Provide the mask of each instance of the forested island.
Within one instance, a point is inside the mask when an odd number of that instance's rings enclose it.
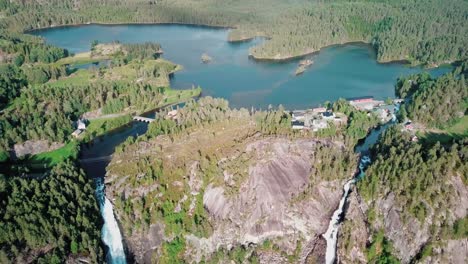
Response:
[[[0,0],[0,263],[112,263],[111,247],[101,231],[109,226],[109,211],[105,217],[103,200],[112,204],[110,218],[122,238],[123,256],[130,263],[323,263],[327,261],[328,240],[325,236],[331,217],[344,200],[344,213],[340,216],[336,258],[337,263],[464,263],[468,257],[468,59],[468,3],[462,0],[392,1],[289,1],[269,0],[253,1],[183,0],[169,1],[112,0],[18,1]],[[90,42],[88,52],[75,54],[24,32],[35,29],[89,23],[183,23],[231,28],[227,41],[236,42],[264,36],[265,41],[250,49],[250,56],[260,60],[283,60],[310,54],[330,45],[358,42],[369,43],[376,51],[378,62],[405,61],[430,67],[453,62],[452,71],[438,77],[423,73],[400,77],[395,83],[395,101],[390,98],[377,109],[362,109],[353,102],[367,99],[337,99],[310,110],[324,126],[314,130],[293,128],[299,123],[294,112],[279,105],[267,109],[231,107],[226,99],[201,96],[202,88],[172,89],[170,78],[184,67],[162,57],[164,47],[157,43]],[[115,151],[97,156],[85,156],[83,149],[114,144]],[[141,131],[132,131],[134,116],[149,122]],[[103,175],[92,175],[87,169],[94,162],[102,164]],[[358,150],[375,134],[376,143],[364,151]],[[344,196],[343,186],[354,177],[350,195]],[[380,115],[391,108],[397,109],[384,122]],[[121,141],[104,141],[114,135],[125,138]],[[201,62],[211,62],[211,58],[203,52]]]

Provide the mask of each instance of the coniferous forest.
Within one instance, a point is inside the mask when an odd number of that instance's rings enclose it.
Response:
[[[160,57],[164,48],[157,42],[125,44],[91,42],[89,52],[71,54],[68,50],[47,44],[44,39],[26,34],[30,30],[60,26],[96,23],[178,23],[231,28],[227,41],[238,42],[260,37],[265,39],[248,51],[253,59],[280,61],[309,54],[331,45],[361,42],[371,45],[379,63],[399,61],[428,68],[450,63],[451,71],[436,78],[425,72],[395,79],[395,96],[402,99],[396,122],[391,124],[367,153],[372,161],[351,192],[345,208],[350,214],[343,214],[337,254],[347,263],[451,263],[454,252],[468,255],[460,246],[468,243],[467,197],[468,191],[468,118],[468,1],[462,0],[156,0],[0,0],[0,263],[105,263],[106,248],[100,238],[103,221],[95,195],[96,184],[84,171],[81,147],[93,146],[93,139],[132,122],[132,117],[159,108],[172,107],[158,112],[143,134],[120,141],[106,166],[107,193],[123,235],[128,260],[142,260],[146,263],[273,263],[297,263],[303,257],[311,263],[324,257],[322,235],[331,216],[339,203],[344,183],[356,174],[360,156],[355,147],[368,137],[371,130],[383,125],[376,113],[356,108],[345,98],[325,103],[327,111],[338,114],[326,122],[327,128],[317,131],[292,129],[292,114],[280,106],[263,110],[232,109],[224,98],[200,97],[201,87],[182,90],[170,88],[170,77],[183,67]],[[41,141],[58,145],[58,149],[16,157],[15,147]],[[74,135],[83,117],[89,118],[84,136]],[[284,201],[284,214],[269,218]],[[240,232],[242,226],[258,215],[262,216]],[[235,209],[243,218],[229,218]],[[315,209],[315,214],[308,218],[300,218]],[[353,247],[360,238],[363,245]]]
[[[133,0],[129,1],[117,0],[95,1],[90,0],[78,1],[16,1],[0,0],[0,8],[6,16],[2,24],[5,30],[20,32],[29,29],[69,24],[102,23],[168,23],[172,22],[234,27],[229,38],[234,41],[259,36],[268,36],[269,41],[251,49],[252,56],[262,59],[280,59],[312,52],[329,45],[360,41],[372,44],[377,52],[377,60],[383,62],[401,60],[431,65],[461,60],[467,57],[468,35],[466,10],[468,3],[462,0],[446,1],[442,0],[384,1],[370,0],[346,1],[341,0],[327,1],[280,1],[276,0],[246,1],[218,1],[214,0],[192,1],[147,1]]]

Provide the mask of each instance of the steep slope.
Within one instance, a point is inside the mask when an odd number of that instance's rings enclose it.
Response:
[[[343,182],[354,174],[357,157],[341,143],[325,139],[314,139],[309,136],[293,133],[282,120],[286,117],[282,111],[249,113],[245,110],[230,110],[222,100],[203,98],[195,105],[180,109],[178,125],[171,126],[171,121],[160,121],[159,130],[168,133],[154,137],[146,136],[126,145],[113,158],[106,177],[108,197],[112,198],[128,249],[138,263],[148,263],[156,259],[163,263],[177,262],[181,260],[198,262],[204,260],[216,263],[221,260],[237,260],[282,262],[283,257],[292,261],[323,255],[323,247],[314,249],[314,245],[321,242],[320,236],[326,230],[330,216],[336,208],[341,197]],[[189,120],[196,120],[199,116],[201,121],[188,126]],[[197,112],[197,118],[192,117]],[[192,108],[197,111],[186,110]]]

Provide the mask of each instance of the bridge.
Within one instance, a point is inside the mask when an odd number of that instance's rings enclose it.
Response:
[[[149,123],[153,122],[155,119],[145,117],[139,116],[134,116],[133,119],[135,121],[137,121]]]
[[[112,155],[107,155],[109,156],[104,156],[92,158],[80,159],[80,163],[85,164],[97,163],[99,162],[106,161],[110,161],[112,159]]]

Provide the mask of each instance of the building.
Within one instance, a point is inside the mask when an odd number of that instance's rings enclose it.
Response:
[[[321,115],[323,119],[330,120],[335,118],[335,114],[334,113],[330,111],[325,111],[327,112],[322,112]]]
[[[372,96],[367,96],[365,97],[349,98],[348,100],[350,104],[358,110],[365,111],[370,111],[376,107],[380,106],[380,105],[384,104],[384,101],[379,100],[375,100]]]
[[[324,129],[328,127],[328,121],[324,119],[316,119],[314,120],[313,120],[311,128],[314,132],[319,130]]]
[[[303,121],[299,121],[295,120],[297,121],[292,121],[292,129],[302,129],[306,128],[304,127],[304,123]]]
[[[77,129],[80,130],[85,130],[86,128],[86,124],[84,119],[79,119],[77,122]]]
[[[177,119],[178,112],[176,108],[175,110],[172,110],[167,113],[167,118],[174,120]]]
[[[305,111],[300,111],[296,110],[291,113],[292,119],[294,121],[298,120],[303,121],[305,118],[305,113],[306,115]]]
[[[327,112],[326,111],[328,110],[324,107],[316,107],[318,108],[314,108],[313,107],[312,112],[317,113]]]
[[[72,136],[76,138],[80,136],[82,134],[83,130],[79,129],[76,129],[72,134]]]

